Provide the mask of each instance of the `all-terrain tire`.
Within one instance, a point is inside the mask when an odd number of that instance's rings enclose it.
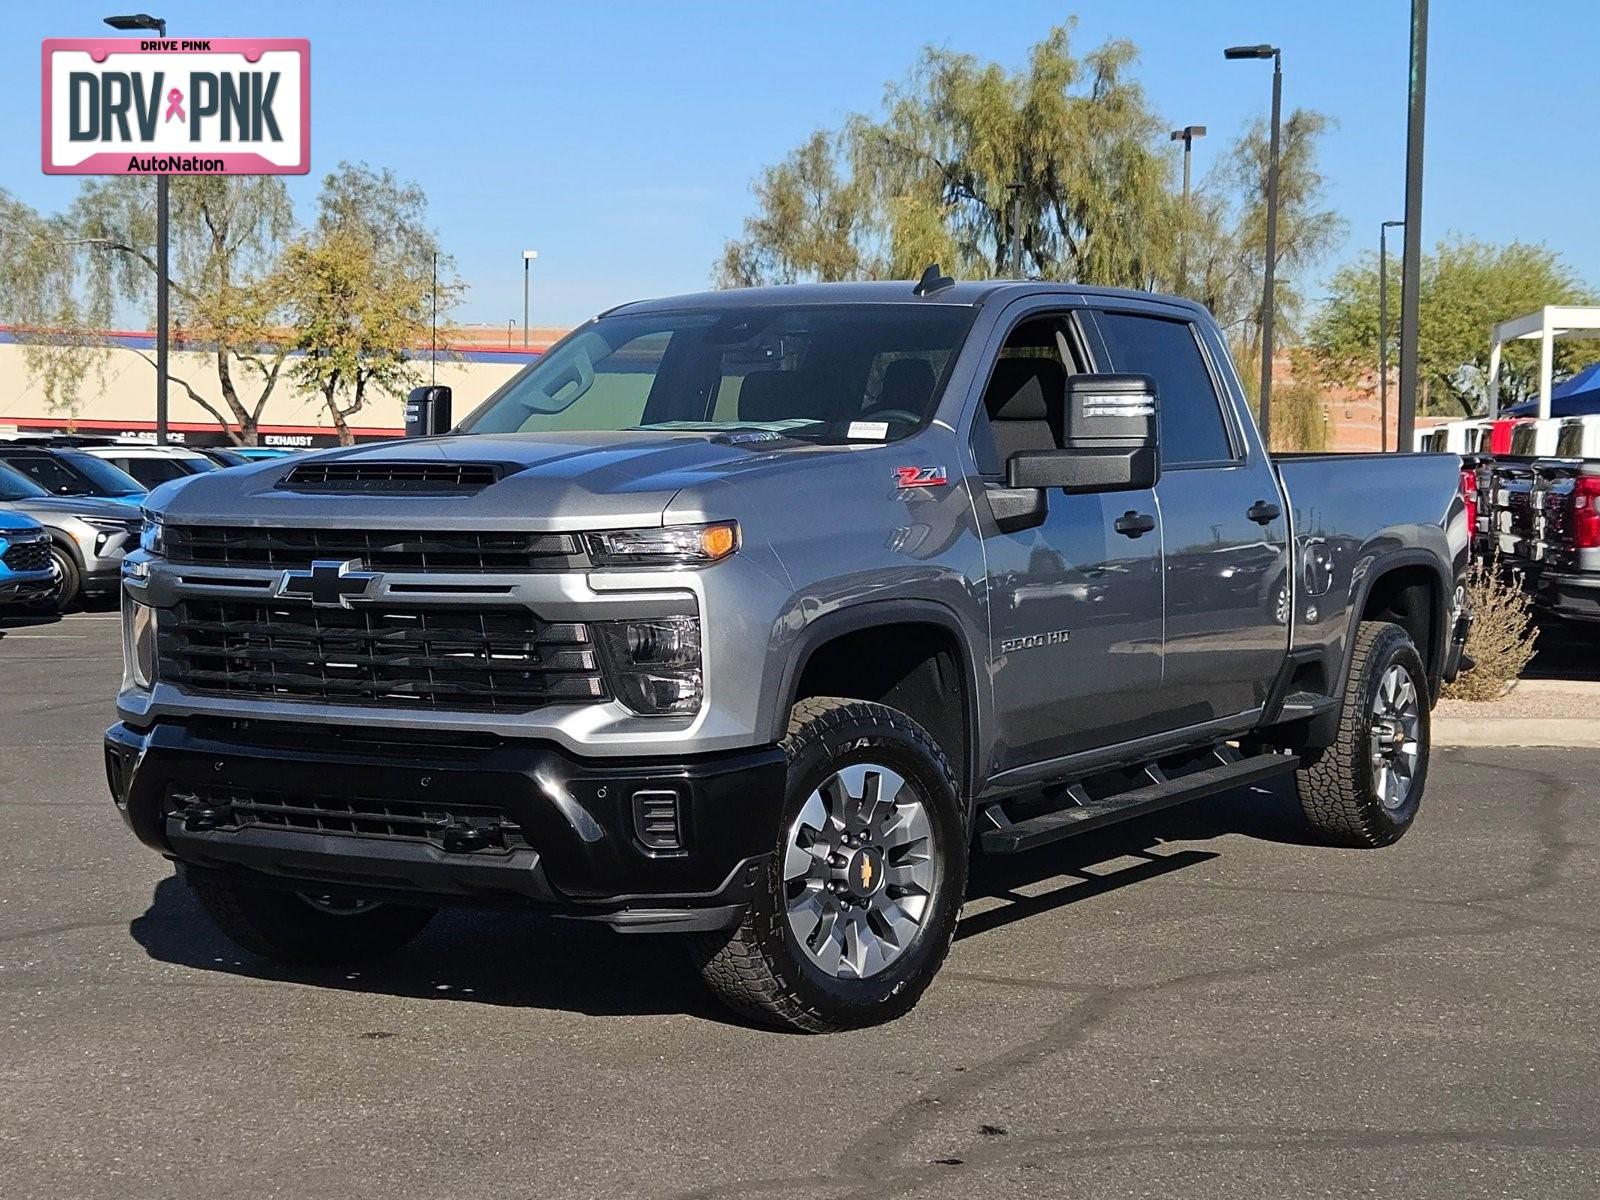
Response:
[[[1426,670],[1407,631],[1392,623],[1371,621],[1359,625],[1339,717],[1337,740],[1315,762],[1296,772],[1297,789],[1304,815],[1316,833],[1332,845],[1369,848],[1392,844],[1405,834],[1414,822],[1421,802],[1428,768],[1431,718]],[[1398,666],[1408,675],[1417,695],[1416,761],[1403,802],[1389,807],[1379,798],[1373,752],[1374,709],[1378,691],[1389,669]]]
[[[418,935],[435,913],[432,909],[384,903],[340,909],[294,892],[245,885],[224,879],[189,877],[188,884],[209,916],[230,940],[252,953],[277,962],[299,965],[330,965],[363,961],[390,953]]]
[[[696,939],[694,946],[700,973],[713,993],[734,1010],[757,1023],[806,1032],[830,1032],[880,1023],[903,1015],[915,1005],[939,969],[949,949],[966,886],[969,836],[964,802],[950,763],[936,741],[908,716],[883,704],[821,696],[795,704],[783,746],[789,762],[783,817],[765,878],[736,929]],[[789,924],[783,866],[791,826],[815,789],[843,767],[869,762],[893,769],[915,788],[929,820],[936,878],[919,932],[883,971],[865,978],[841,978],[827,974],[805,954]]]

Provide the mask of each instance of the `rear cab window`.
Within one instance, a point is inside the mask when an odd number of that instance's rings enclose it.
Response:
[[[1233,462],[1238,459],[1209,365],[1193,323],[1185,319],[1116,310],[1097,310],[1094,319],[1111,358],[1108,371],[1149,375],[1156,383],[1160,415],[1160,454],[1164,469]]]

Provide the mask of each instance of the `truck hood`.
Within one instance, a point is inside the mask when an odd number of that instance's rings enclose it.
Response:
[[[481,529],[572,530],[660,525],[670,503],[682,490],[748,472],[772,470],[789,461],[849,453],[848,448],[815,446],[787,439],[735,433],[627,431],[539,434],[471,435],[397,441],[275,460],[193,476],[163,485],[151,493],[146,506],[169,520],[216,524],[343,525],[349,527],[408,527],[420,521]],[[383,489],[331,492],[299,488],[290,476],[308,463],[381,466],[399,463],[488,463],[499,468],[498,480],[468,494],[419,493]]]

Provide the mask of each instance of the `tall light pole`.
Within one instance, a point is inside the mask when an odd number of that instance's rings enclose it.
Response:
[[[524,273],[524,305],[523,328],[523,344],[525,351],[529,345],[529,269],[532,261],[537,260],[538,254],[536,250],[528,249],[523,251]]]
[[[1024,185],[1020,182],[1013,182],[1006,185],[1006,190],[1010,193],[1011,229],[1011,242],[1010,253],[1012,278],[1019,279],[1023,277],[1023,266],[1021,216],[1021,199]]]
[[[1267,222],[1261,326],[1262,354],[1259,413],[1259,424],[1263,442],[1270,445],[1270,410],[1275,308],[1275,268],[1277,229],[1281,96],[1281,50],[1268,44],[1225,48],[1224,57],[1231,60],[1272,58],[1273,65],[1269,157],[1267,184]]]
[[[1388,350],[1388,309],[1386,236],[1388,228],[1405,225],[1405,221],[1389,220],[1380,224],[1379,297],[1379,386],[1380,408],[1379,453],[1386,451],[1388,401],[1387,376]]]
[[[1397,450],[1408,450],[1412,447],[1418,385],[1418,336],[1419,332],[1422,196],[1428,9],[1427,0],[1412,0],[1404,248],[1403,252],[1400,345],[1399,413],[1397,431]]]
[[[157,444],[166,444],[168,440],[168,412],[167,389],[169,342],[169,176],[162,172],[156,176],[156,369],[157,380],[155,420]],[[141,13],[106,17],[104,23],[120,31],[154,30],[160,38],[166,38],[167,26],[164,19]]]
[[[1185,292],[1187,283],[1187,240],[1190,209],[1191,156],[1193,139],[1205,136],[1207,131],[1205,126],[1191,125],[1179,130],[1171,131],[1170,138],[1174,141],[1182,140],[1184,146],[1183,155],[1182,201],[1183,225],[1180,229],[1178,282],[1180,293]]]

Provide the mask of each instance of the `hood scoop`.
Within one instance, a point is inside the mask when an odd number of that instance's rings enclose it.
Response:
[[[276,486],[284,490],[321,494],[366,494],[469,495],[483,490],[518,468],[508,464],[438,461],[396,461],[379,459],[368,461],[312,461],[295,466]]]

